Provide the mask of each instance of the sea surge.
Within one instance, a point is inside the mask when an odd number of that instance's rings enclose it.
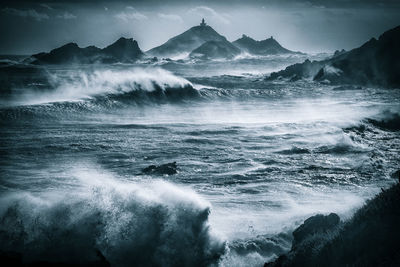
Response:
[[[2,253],[18,253],[21,257],[21,261],[28,264],[42,262],[53,264],[65,263],[86,265],[98,262],[107,262],[114,266],[206,266],[216,264],[225,250],[225,244],[210,228],[208,218],[210,211],[210,204],[200,198],[190,189],[177,187],[167,182],[158,180],[145,183],[118,181],[108,174],[94,171],[86,172],[79,171],[73,178],[80,182],[73,190],[64,190],[36,193],[18,192],[3,194],[0,201],[0,249]]]

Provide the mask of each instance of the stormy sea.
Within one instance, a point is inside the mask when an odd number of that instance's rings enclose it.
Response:
[[[130,64],[55,65],[42,67],[21,67],[15,58],[1,60],[7,67],[6,82],[2,82],[0,113],[0,251],[22,253],[22,261],[39,263],[72,262],[94,266],[227,266],[260,266],[291,250],[294,229],[311,215],[335,213],[343,220],[349,219],[369,198],[396,182],[392,177],[400,165],[400,91],[381,87],[338,85],[306,79],[290,81],[284,79],[268,80],[266,75],[311,57],[300,54],[241,58],[200,62],[163,60]],[[312,60],[324,59],[327,55],[314,54]]]

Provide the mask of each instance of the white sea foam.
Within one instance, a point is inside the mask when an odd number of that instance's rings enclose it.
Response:
[[[163,181],[154,181],[147,183],[124,182],[115,180],[112,175],[93,170],[77,171],[73,176],[79,185],[70,190],[44,192],[37,195],[25,193],[11,194],[1,197],[0,216],[0,250],[5,251],[14,251],[23,253],[25,262],[41,261],[79,263],[85,264],[99,260],[96,251],[100,251],[110,263],[116,266],[175,266],[179,265],[190,266],[208,265],[216,261],[225,249],[225,245],[211,230],[208,223],[210,204],[202,199],[188,188],[181,188]]]
[[[192,87],[191,83],[185,79],[160,68],[135,68],[126,70],[114,69],[100,69],[92,71],[76,71],[59,74],[59,71],[48,75],[53,87],[51,91],[39,93],[28,93],[19,99],[19,103],[31,105],[51,102],[70,101],[74,101],[102,94],[111,94],[126,93],[134,91],[139,91],[152,92],[158,89],[164,90],[168,88],[177,88]]]

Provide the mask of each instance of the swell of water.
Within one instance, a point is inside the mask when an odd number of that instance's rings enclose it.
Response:
[[[21,252],[25,262],[48,261],[55,262],[92,263],[104,257],[113,265],[169,266],[186,265],[257,266],[290,249],[292,229],[312,214],[336,212],[345,220],[369,197],[393,182],[391,175],[398,169],[400,96],[398,91],[373,88],[336,87],[305,81],[291,83],[266,81],[259,74],[224,75],[220,76],[193,74],[193,67],[182,76],[162,68],[114,67],[84,70],[66,69],[48,70],[43,78],[43,85],[29,83],[15,92],[0,109],[0,193],[0,250]],[[142,172],[147,166],[177,162],[177,174],[167,175]]]
[[[168,71],[158,68],[152,68],[148,70],[141,68],[132,68],[128,70],[114,70],[106,69],[83,71],[72,71],[49,73],[47,78],[53,90],[41,93],[37,91],[30,95],[20,95],[19,104],[31,105],[51,102],[72,101],[102,95],[122,95],[131,93],[137,91],[141,91],[145,93],[150,93],[155,91],[164,92],[168,90],[183,88],[192,88],[191,83],[185,79],[174,75]]]
[[[71,190],[66,189],[34,194],[19,192],[10,193],[2,196],[0,211],[0,250],[5,251],[13,251],[23,253],[23,262],[37,262],[42,261],[87,264],[98,260],[98,250],[114,266],[167,266],[208,265],[214,263],[224,253],[225,245],[211,230],[208,221],[210,204],[200,198],[191,190],[187,188],[183,189],[161,180],[139,183],[118,181],[108,174],[93,170],[79,171],[71,178],[77,180],[77,185]]]

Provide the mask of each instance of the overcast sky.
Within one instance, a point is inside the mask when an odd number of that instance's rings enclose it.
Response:
[[[378,37],[382,32],[400,24],[400,0],[279,0],[175,0],[171,1],[163,0],[104,1],[84,0],[39,1],[35,0],[25,1],[15,0],[11,1],[3,0],[0,5],[0,54],[30,54],[49,50],[69,42],[75,42],[82,47],[93,45],[104,47],[122,36],[135,38],[144,51],[161,44],[170,38],[199,23],[202,17],[218,32],[233,41],[240,37],[243,33],[259,40],[272,36],[288,49],[307,52],[329,52],[339,49],[350,49],[360,45],[372,37]]]

